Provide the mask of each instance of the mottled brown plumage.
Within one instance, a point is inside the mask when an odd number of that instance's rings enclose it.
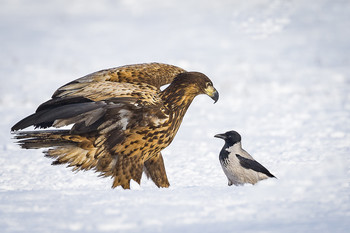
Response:
[[[75,170],[86,170],[93,169],[105,176],[112,176],[114,179],[112,187],[121,186],[125,189],[130,188],[130,179],[140,183],[143,171],[159,187],[168,187],[169,183],[166,174],[161,151],[171,143],[178,130],[184,115],[195,96],[201,94],[207,94],[217,102],[218,94],[209,78],[199,72],[187,72],[177,66],[155,63],[124,66],[100,71],[88,75],[64,85],[55,92],[50,100],[40,105],[35,113],[25,118],[13,126],[11,130],[16,132],[18,141],[22,148],[50,148],[44,152],[46,156],[56,159],[53,164],[67,164]],[[17,131],[32,125],[38,128],[61,127],[73,124],[70,130]],[[165,90],[161,91],[159,87],[171,83]]]

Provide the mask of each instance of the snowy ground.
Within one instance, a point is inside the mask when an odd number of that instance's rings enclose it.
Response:
[[[321,0],[317,1],[289,1],[275,0],[229,1],[160,0],[88,1],[82,0],[50,1],[0,0],[0,131],[0,232],[348,232],[350,225],[350,7],[350,1]],[[152,61],[168,63],[207,74],[220,92],[220,100],[215,106],[207,96],[198,96],[190,108],[174,141],[164,152],[166,167],[171,185],[170,189],[159,189],[150,181],[143,179],[142,186],[132,183],[132,190],[110,189],[111,180],[99,178],[92,172],[73,173],[63,166],[50,166],[50,161],[38,150],[22,150],[11,140],[10,127],[20,119],[32,113],[39,104],[47,100],[58,87],[76,78],[101,69],[128,64]],[[243,147],[279,178],[261,182],[256,186],[228,187],[217,157],[224,142],[212,136],[232,129],[239,131],[243,138]]]

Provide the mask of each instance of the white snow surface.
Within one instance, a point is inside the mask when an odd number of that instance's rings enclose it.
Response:
[[[0,15],[0,130],[0,232],[348,232],[350,228],[350,1],[328,0],[311,1],[297,0],[259,0],[243,1],[233,0],[199,1],[191,0],[147,1],[125,0],[116,1],[108,0],[91,1],[83,0],[1,0]],[[10,131],[11,126],[34,111],[39,104],[49,99],[57,88],[72,80],[101,69],[142,62],[162,62],[176,65],[191,71],[200,71],[210,77],[221,96],[217,104],[205,95],[196,98],[188,111],[173,143],[163,151],[168,176],[171,186],[167,189],[159,189],[150,181],[143,177],[141,186],[134,182],[131,190],[111,189],[112,179],[98,177],[93,171],[74,173],[64,166],[50,166],[51,160],[44,157],[40,150],[22,150],[15,144]],[[229,186],[217,158],[224,142],[212,136],[229,130],[237,130],[242,136],[243,147],[278,178],[240,187]]]

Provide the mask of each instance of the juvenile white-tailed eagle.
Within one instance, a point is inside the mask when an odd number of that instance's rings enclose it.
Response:
[[[178,130],[184,115],[195,96],[202,94],[207,94],[216,102],[219,96],[210,79],[202,73],[196,72],[188,72],[176,66],[156,63],[123,66],[99,71],[80,78],[61,87],[53,94],[52,98],[38,107],[35,113],[20,121],[11,128],[16,134],[20,146],[27,149],[50,148],[44,152],[47,157],[55,158],[53,165],[66,163],[75,170],[86,170],[93,169],[103,176],[112,176],[114,179],[112,187],[121,186],[125,189],[129,189],[131,178],[139,183],[143,172],[159,187],[169,187],[161,151],[171,143]],[[61,130],[17,131],[30,126],[37,128],[58,127],[74,124],[70,130]],[[159,87],[170,84],[167,88],[161,91]]]

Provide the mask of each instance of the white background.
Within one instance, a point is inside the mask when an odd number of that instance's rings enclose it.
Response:
[[[205,1],[185,0],[112,1],[60,0],[0,0],[0,226],[1,232],[349,232],[350,221],[350,2],[329,0],[310,1],[298,0]],[[141,186],[132,182],[132,190],[111,189],[112,180],[99,177],[93,171],[74,173],[64,166],[50,166],[51,161],[43,156],[40,150],[22,150],[14,142],[10,133],[11,126],[24,117],[34,112],[37,106],[48,99],[59,86],[92,72],[121,65],[154,61],[177,65],[190,71],[200,71],[209,76],[220,93],[220,99],[216,105],[208,96],[198,96],[193,102],[173,143],[163,151],[167,172],[171,187],[167,189],[159,189],[150,181],[144,178]],[[278,178],[260,182],[256,186],[230,187],[217,159],[224,142],[212,136],[233,129],[241,133],[243,147]]]

